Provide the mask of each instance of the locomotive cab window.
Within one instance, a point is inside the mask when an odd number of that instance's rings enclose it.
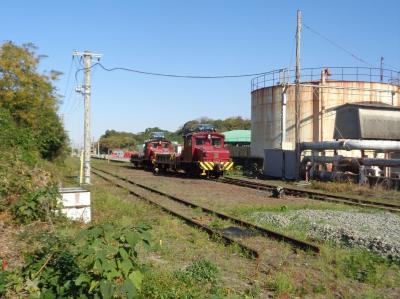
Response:
[[[155,148],[157,148],[158,144],[156,143],[152,143],[152,147]]]
[[[167,143],[163,143],[163,148],[168,148],[169,146],[169,144]]]
[[[205,138],[196,138],[196,145],[203,145],[205,142]]]
[[[212,138],[212,145],[216,147],[220,147],[221,145],[221,139],[219,138]]]

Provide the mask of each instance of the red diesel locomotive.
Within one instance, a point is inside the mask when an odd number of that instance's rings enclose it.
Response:
[[[130,160],[133,165],[137,167],[141,167],[153,170],[155,169],[156,160],[157,154],[167,154],[169,155],[174,154],[174,147],[172,143],[168,140],[164,138],[164,132],[154,132],[149,140],[145,140],[143,151],[142,153],[136,153],[132,154]]]
[[[151,139],[147,140],[144,145],[143,153],[132,155],[131,159],[131,163],[138,167],[142,167],[153,170],[156,175],[161,171],[183,171],[189,174],[210,177],[218,177],[222,175],[233,168],[233,163],[230,158],[230,153],[224,146],[224,135],[216,132],[213,126],[209,125],[198,125],[193,130],[184,132],[184,146],[180,154],[176,154],[174,150],[174,146],[169,140],[165,139],[163,133],[154,133]]]
[[[233,163],[230,158],[229,150],[224,148],[224,135],[216,132],[214,127],[210,125],[198,125],[192,130],[186,131],[184,135],[184,146],[180,155],[165,153],[156,154],[154,171],[156,172],[160,170],[173,170],[177,171],[182,170],[190,174],[210,177],[211,176],[216,177],[222,176],[224,172],[232,169]]]

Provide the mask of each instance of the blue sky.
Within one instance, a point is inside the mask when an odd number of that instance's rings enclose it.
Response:
[[[379,66],[380,57],[384,56],[387,64],[400,69],[400,1],[234,1],[81,1],[27,1],[2,1],[0,36],[2,41],[11,40],[18,44],[32,42],[39,47],[38,53],[49,55],[41,64],[41,70],[58,70],[65,73],[56,84],[59,93],[66,96],[60,110],[73,143],[83,143],[83,98],[73,92],[75,85],[74,74],[78,64],[72,64],[71,76],[67,85],[73,50],[89,50],[103,54],[101,62],[108,67],[122,66],[149,71],[182,74],[214,75],[261,72],[288,66],[294,63],[294,42],[297,8],[302,10],[303,22],[373,65]],[[250,78],[209,80],[195,80],[144,76],[125,72],[105,72],[100,69],[94,69],[92,81],[92,134],[96,140],[107,129],[136,132],[155,126],[174,131],[186,121],[199,117],[224,118],[231,116],[250,117]],[[302,36],[301,62],[303,67],[326,66],[365,66],[360,62],[304,28]]]

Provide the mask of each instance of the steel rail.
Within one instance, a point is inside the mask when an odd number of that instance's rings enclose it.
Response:
[[[305,190],[297,188],[289,187],[283,187],[285,194],[299,197],[300,196],[306,196],[312,199],[332,202],[364,207],[384,210],[392,212],[400,212],[400,205],[393,204],[366,200],[327,193],[317,191]],[[236,179],[225,177],[215,181],[254,189],[266,191],[272,191],[278,186],[260,183],[252,182],[246,180]]]
[[[204,212],[212,215],[224,220],[227,220],[238,225],[246,228],[256,232],[265,237],[272,238],[276,240],[281,241],[288,243],[297,248],[310,251],[315,253],[319,253],[320,249],[317,245],[304,241],[293,238],[272,230],[267,229],[251,223],[223,213],[218,211],[213,210],[205,207],[183,199],[177,197],[147,186],[139,183],[135,182],[128,178],[119,176],[119,175],[105,171],[101,169],[95,168],[97,171],[101,171],[122,180],[137,186],[146,190],[166,197],[181,204],[185,205],[192,208],[199,208]],[[227,236],[217,233],[224,237],[228,237]]]
[[[210,227],[203,224],[195,220],[175,211],[165,206],[142,195],[111,179],[100,172],[103,172],[111,176],[115,176],[115,175],[104,171],[99,169],[95,169],[94,170],[92,166],[92,172],[96,175],[109,182],[117,186],[126,190],[131,194],[143,200],[160,208],[166,212],[174,216],[183,220],[187,224],[191,226],[196,227],[204,231],[209,234],[212,238],[216,238],[221,240],[226,245],[236,244],[245,252],[252,257],[258,258],[260,255],[258,251],[242,243],[241,242],[219,232]],[[124,180],[123,179],[117,176],[120,180]]]

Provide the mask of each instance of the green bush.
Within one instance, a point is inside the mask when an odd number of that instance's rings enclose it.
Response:
[[[10,209],[17,221],[21,223],[27,223],[37,220],[44,220],[53,214],[52,210],[56,205],[58,194],[55,181],[45,162],[40,159],[39,151],[36,146],[36,142],[31,131],[25,127],[17,126],[11,115],[7,110],[0,108],[0,211]]]
[[[28,257],[26,266],[18,272],[4,274],[0,274],[0,289],[4,293],[7,288],[13,290],[15,294],[27,293],[30,297],[37,298],[137,298],[141,292],[144,269],[138,258],[137,246],[140,244],[149,245],[149,227],[141,225],[133,227],[118,228],[110,224],[99,226],[93,226],[81,232],[75,240],[65,239],[55,235],[45,235],[40,241],[43,246]]]
[[[58,204],[57,199],[59,196],[59,194],[57,186],[45,186],[31,193],[24,193],[16,203],[12,205],[12,210],[13,214],[18,222],[26,224],[36,220],[40,220],[45,221],[54,215]]]
[[[215,284],[217,281],[219,271],[218,267],[211,262],[207,260],[203,259],[199,259],[201,260],[194,261],[191,265],[186,268],[184,272],[187,276],[196,281],[201,282],[207,282],[213,284]]]

